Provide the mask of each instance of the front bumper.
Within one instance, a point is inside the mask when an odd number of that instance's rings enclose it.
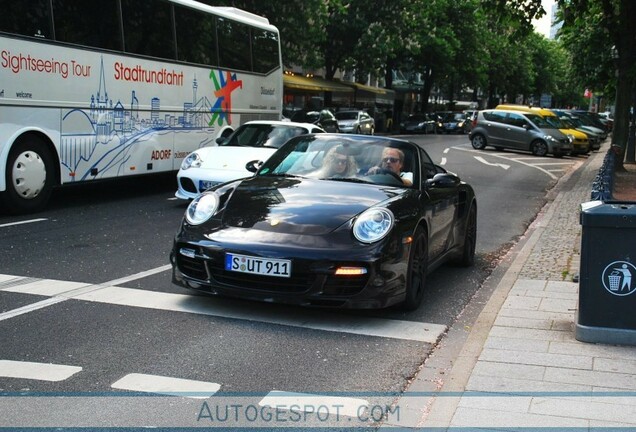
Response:
[[[234,297],[252,300],[316,307],[369,309],[385,308],[403,302],[405,295],[409,248],[405,246],[396,255],[390,257],[382,253],[377,246],[368,246],[355,250],[304,249],[293,254],[293,248],[258,246],[240,248],[237,244],[230,248],[220,248],[208,242],[184,242],[177,240],[174,244],[170,258],[173,268],[172,281],[177,285],[211,295]],[[283,278],[232,272],[224,268],[226,250],[236,254],[292,259],[292,277]],[[367,268],[367,274],[350,276],[335,275],[335,269],[342,266]],[[194,256],[187,256],[181,253],[182,247],[195,252]]]

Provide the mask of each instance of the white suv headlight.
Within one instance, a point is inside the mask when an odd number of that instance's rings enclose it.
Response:
[[[186,221],[192,225],[198,225],[206,221],[218,210],[219,200],[216,193],[203,193],[195,198],[189,205],[185,214]]]
[[[188,155],[183,161],[181,165],[181,170],[186,170],[190,168],[196,168],[200,167],[203,162],[203,161],[197,152],[193,152]]]
[[[390,231],[394,222],[394,216],[391,211],[385,208],[372,208],[363,212],[356,220],[353,227],[353,234],[358,240],[364,243],[372,243],[380,240],[386,236]]]

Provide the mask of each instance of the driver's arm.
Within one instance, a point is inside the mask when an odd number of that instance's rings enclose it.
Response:
[[[409,186],[413,185],[413,173],[411,172],[401,172],[400,177],[401,177],[404,184]]]

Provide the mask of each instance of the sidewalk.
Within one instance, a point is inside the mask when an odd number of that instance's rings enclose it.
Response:
[[[403,426],[419,428],[500,430],[518,430],[522,428],[617,428],[636,430],[636,347],[584,343],[576,340],[574,334],[575,314],[578,303],[578,283],[572,281],[578,273],[581,227],[579,220],[579,204],[590,200],[591,185],[602,163],[606,150],[607,142],[601,151],[593,154],[570,176],[563,178],[552,192],[554,201],[546,206],[529,229],[510,265],[500,282],[485,300],[486,304],[470,329],[459,321],[446,337],[465,341],[456,352],[432,356],[400,402],[410,417],[406,422],[386,426]],[[439,391],[439,396],[431,398],[430,391]],[[445,357],[450,368],[442,369]]]

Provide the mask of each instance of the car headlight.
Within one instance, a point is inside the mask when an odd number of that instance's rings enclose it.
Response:
[[[363,212],[356,220],[353,227],[353,234],[358,240],[364,243],[372,243],[378,241],[386,236],[392,228],[394,221],[394,216],[390,210],[383,208],[372,208]]]
[[[181,165],[181,170],[186,170],[190,168],[196,168],[200,167],[203,162],[203,161],[197,152],[193,152],[188,155],[183,161]]]
[[[196,197],[189,205],[186,211],[185,216],[187,222],[193,225],[198,225],[208,220],[217,210],[219,203],[219,199],[215,193],[205,193]]]
[[[575,141],[575,139],[573,135],[569,134],[567,136],[570,142],[571,143]]]

